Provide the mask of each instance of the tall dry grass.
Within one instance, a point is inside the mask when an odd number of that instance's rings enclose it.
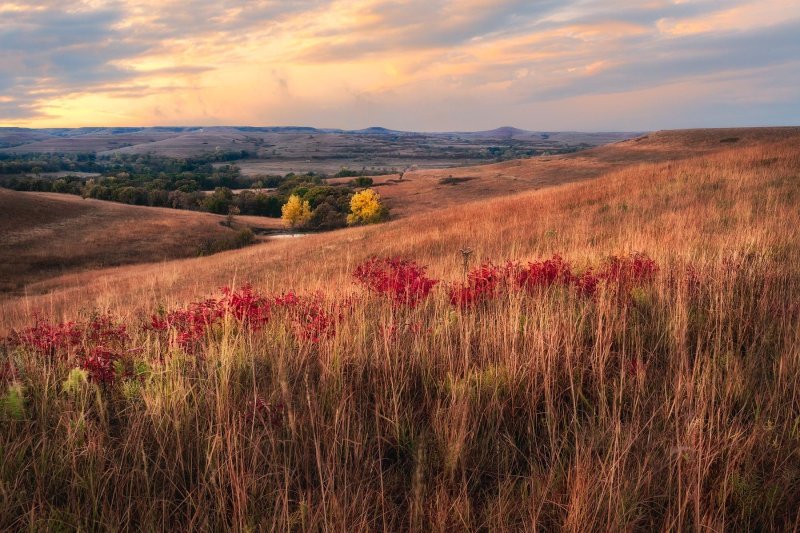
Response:
[[[12,530],[217,530],[438,531],[797,530],[800,526],[800,256],[800,151],[795,143],[777,143],[678,162],[629,168],[594,181],[439,212],[380,226],[279,243],[198,260],[110,271],[91,283],[80,277],[49,298],[24,299],[4,306],[3,326],[20,325],[33,307],[60,318],[94,307],[109,308],[127,322],[150,372],[144,381],[104,388],[89,383],[64,391],[69,364],[49,364],[29,351],[5,347],[3,355],[24,395],[24,414],[13,417],[6,408],[0,439],[0,527]],[[473,246],[476,258],[529,259],[560,253],[578,269],[600,264],[605,256],[638,250],[649,253],[661,267],[655,280],[620,291],[602,289],[594,300],[555,287],[533,294],[512,291],[474,309],[454,309],[441,289],[416,309],[397,308],[373,295],[356,299],[333,337],[314,344],[295,337],[287,320],[274,319],[258,333],[241,328],[229,318],[205,339],[200,357],[182,351],[136,327],[160,304],[172,306],[209,295],[219,285],[250,280],[267,292],[283,288],[322,289],[330,299],[358,292],[349,282],[349,271],[370,254],[407,256],[429,265],[432,276],[455,281],[461,278],[459,247]],[[275,424],[246,416],[255,398],[284,407]]]

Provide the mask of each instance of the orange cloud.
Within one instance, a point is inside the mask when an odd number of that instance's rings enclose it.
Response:
[[[481,0],[264,0],[249,2],[242,0],[160,0],[60,2],[49,0],[32,7],[23,3],[0,3],[0,47],[10,59],[0,66],[0,123],[11,125],[62,126],[89,125],[327,123],[342,119],[347,109],[376,123],[430,108],[444,113],[449,102],[493,101],[514,116],[513,109],[524,109],[528,102],[658,88],[676,82],[701,84],[705,72],[750,72],[754,68],[790,61],[794,49],[784,21],[800,19],[800,6],[788,0],[767,0],[727,6],[660,0],[631,5],[613,1],[603,7],[575,1]],[[753,54],[764,29],[780,43],[780,58],[766,50]],[[746,61],[740,58],[739,49],[749,50]],[[696,38],[716,43],[711,49]],[[453,121],[462,115],[454,108]]]

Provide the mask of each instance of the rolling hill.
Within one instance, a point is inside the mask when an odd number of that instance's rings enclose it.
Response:
[[[71,272],[80,272],[105,267],[146,262],[155,262],[198,255],[204,247],[232,239],[237,232],[222,225],[224,217],[203,213],[137,206],[87,199],[65,194],[18,192],[0,188],[0,293],[19,293],[30,283]],[[280,227],[278,220],[243,216],[238,225],[265,229]]]
[[[248,158],[242,161],[249,167],[261,168],[260,172],[275,172],[288,164],[294,172],[319,171],[334,173],[343,166],[351,168],[403,168],[416,164],[422,167],[437,167],[480,162],[492,158],[486,150],[513,147],[523,152],[574,149],[613,142],[638,135],[634,132],[584,133],[570,132],[528,132],[508,127],[486,132],[407,132],[375,127],[358,130],[319,129],[308,127],[247,127],[218,126],[174,128],[99,128],[53,129],[0,128],[0,154],[45,153],[95,153],[101,156],[117,154],[151,154],[175,157],[187,157],[216,152],[247,152]]]
[[[40,292],[59,285],[58,281],[51,284],[45,280],[63,273],[73,274],[106,266],[117,266],[195,256],[204,244],[229,237],[233,232],[221,225],[223,217],[201,213],[131,206],[54,194],[24,193],[0,190],[0,223],[4,232],[0,244],[0,257],[4,258],[3,291],[19,291],[30,283],[29,291]],[[491,199],[583,180],[589,180],[623,169],[635,171],[640,165],[662,163],[671,164],[719,153],[727,153],[784,143],[800,142],[800,128],[695,130],[659,132],[563,156],[543,157],[470,167],[407,171],[401,180],[398,175],[375,176],[375,188],[391,207],[394,218],[418,218],[432,211],[446,210],[472,203],[478,206]],[[252,228],[259,234],[282,229],[280,220],[260,217],[237,217],[239,226]],[[316,242],[325,251],[343,232],[303,238],[303,242]],[[294,241],[280,246],[300,246]],[[347,182],[349,177],[330,181]],[[388,231],[384,225],[379,231]]]
[[[374,176],[375,188],[392,208],[395,216],[406,216],[416,212],[455,206],[468,201],[475,201],[597,177],[614,170],[642,164],[682,160],[724,151],[745,149],[753,146],[792,140],[800,143],[800,128],[748,128],[738,129],[674,130],[657,132],[570,154],[508,161],[495,164],[441,169],[420,169],[406,172],[400,180],[398,175]],[[347,178],[331,181],[346,182]]]
[[[42,275],[28,289],[34,294],[46,294],[25,299],[24,309],[36,301],[68,306],[77,289],[83,294],[104,294],[101,300],[112,296],[105,289],[114,283],[113,300],[151,305],[156,298],[181,299],[236,279],[262,283],[316,286],[347,277],[355,263],[369,255],[410,255],[432,265],[435,272],[450,271],[458,264],[457,251],[464,244],[475,248],[481,257],[502,258],[559,251],[575,251],[596,256],[619,249],[647,249],[641,237],[629,238],[590,228],[599,205],[631,204],[630,197],[652,195],[671,177],[692,176],[693,181],[683,178],[685,202],[699,203],[708,193],[693,198],[690,193],[711,178],[701,170],[711,162],[721,161],[729,168],[771,152],[781,155],[781,165],[795,165],[800,138],[800,128],[737,129],[666,131],[572,155],[439,171],[413,171],[402,182],[386,186],[379,185],[396,177],[381,177],[377,189],[390,203],[398,220],[389,223],[274,241],[209,257],[111,269],[100,269],[47,279]],[[160,227],[182,228],[191,221],[199,230],[192,241],[180,242],[154,224],[152,236],[158,238],[151,245],[139,237],[128,251],[145,245],[157,262],[165,258],[162,247],[177,246],[185,256],[195,255],[196,246],[209,227],[217,235],[228,231],[219,225],[220,216],[96,202],[108,208],[142,216],[153,212],[167,214]],[[668,222],[678,216],[666,208],[657,211],[664,221],[645,226],[659,228],[661,241],[692,248],[704,242],[696,227],[688,239],[669,231]],[[129,230],[104,232],[106,249],[115,250],[125,243],[121,237],[133,235],[123,217],[118,223]],[[65,233],[56,233],[55,240],[41,239],[39,249],[46,255],[48,249],[74,249]],[[119,264],[144,262],[145,254],[127,254],[119,249]],[[241,216],[251,225],[263,220],[267,224],[279,224],[278,220]],[[772,216],[758,223],[784,225],[790,223]],[[6,302],[5,312],[15,315],[20,303]],[[440,181],[449,177],[474,179],[449,185]],[[84,200],[63,198],[72,205],[84,205]],[[143,295],[140,279],[152,280]],[[733,226],[725,232],[735,237],[741,226]],[[603,236],[607,243],[590,244]],[[759,194],[770,192],[765,183]],[[543,236],[552,230],[556,237]]]
[[[800,505],[798,434],[800,371],[800,145],[797,129],[664,132],[580,159],[559,159],[548,184],[575,163],[574,175],[594,178],[482,199],[466,193],[455,203],[429,202],[388,223],[265,243],[206,257],[106,268],[56,277],[31,285],[32,295],[2,302],[0,332],[9,333],[0,362],[3,469],[1,529],[465,531],[786,531],[796,527]],[[533,182],[545,163],[523,162],[501,166],[504,174]],[[478,178],[446,186],[452,197]],[[475,171],[498,181],[497,167]],[[371,256],[405,259],[366,263]]]

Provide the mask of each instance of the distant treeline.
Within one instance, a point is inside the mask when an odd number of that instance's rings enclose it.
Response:
[[[243,150],[239,151],[218,151],[188,158],[176,158],[146,154],[116,154],[98,157],[95,153],[77,153],[73,154],[55,153],[44,154],[34,153],[0,153],[0,175],[33,174],[56,172],[79,172],[102,173],[128,172],[139,175],[154,177],[161,173],[169,174],[197,170],[203,167],[210,167],[212,163],[238,160],[249,157],[249,152]]]
[[[309,229],[326,230],[345,226],[350,200],[357,188],[372,186],[372,179],[363,176],[368,170],[354,171],[343,169],[334,177],[355,177],[348,185],[331,186],[326,184],[323,176],[314,174],[250,177],[242,175],[238,166],[227,164],[215,167],[212,163],[229,160],[241,156],[237,151],[194,158],[181,159],[150,155],[117,155],[104,159],[78,155],[23,156],[12,159],[5,156],[0,161],[4,169],[23,169],[21,173],[31,172],[36,175],[0,175],[0,186],[19,191],[53,192],[79,195],[83,197],[136,205],[204,211],[223,215],[234,214],[281,217],[281,208],[293,193],[308,201],[312,211],[312,219],[308,225]],[[44,172],[63,172],[67,171],[100,173],[95,177],[68,175],[56,178],[39,176]]]

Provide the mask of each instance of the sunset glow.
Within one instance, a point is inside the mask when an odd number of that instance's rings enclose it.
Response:
[[[304,125],[357,128],[375,125],[416,130],[473,130],[508,124],[531,129],[635,129],[796,123],[800,117],[800,3],[791,0],[737,1],[655,0],[633,4],[628,2],[497,0],[277,0],[208,2],[87,0],[80,2],[0,2],[0,125],[33,127],[159,125]]]

